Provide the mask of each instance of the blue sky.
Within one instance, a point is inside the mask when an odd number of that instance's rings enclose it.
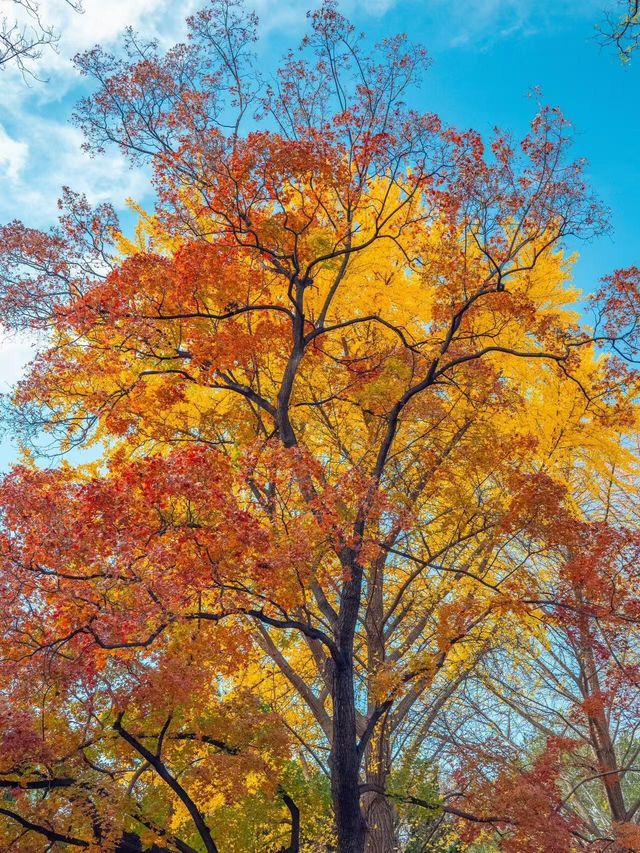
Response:
[[[439,113],[446,123],[487,133],[496,125],[522,136],[536,106],[528,94],[534,86],[541,88],[544,101],[560,106],[576,128],[575,154],[588,159],[591,186],[611,212],[612,234],[575,247],[581,254],[574,273],[579,286],[588,292],[602,276],[615,268],[640,263],[640,53],[629,67],[623,67],[611,50],[603,50],[597,42],[595,28],[606,10],[616,9],[613,0],[346,0],[341,7],[374,40],[402,30],[426,46],[434,62],[414,106]],[[72,69],[71,55],[98,42],[112,46],[128,24],[168,45],[182,38],[182,19],[200,4],[193,0],[177,3],[160,0],[84,0],[85,14],[77,16],[60,0],[46,0],[40,4],[45,19],[59,24],[63,34],[58,55],[44,55],[39,70],[50,81],[26,87],[17,74],[6,70],[0,74],[0,222],[20,218],[32,226],[45,227],[55,219],[57,198],[62,184],[87,193],[92,202],[108,200],[121,209],[127,197],[148,203],[146,174],[130,170],[117,152],[95,160],[82,153],[80,133],[68,123],[74,103],[83,93],[83,82]],[[309,2],[304,0],[257,0],[253,4],[262,20],[264,37],[257,49],[265,66],[300,39]],[[7,391],[34,352],[29,339],[3,337],[0,330],[0,391]],[[0,445],[0,467],[6,467],[16,454],[9,438]]]

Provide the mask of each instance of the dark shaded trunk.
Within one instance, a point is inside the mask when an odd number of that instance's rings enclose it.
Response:
[[[359,768],[360,762],[357,745],[356,719],[352,661],[350,660],[340,665],[334,665],[333,678],[333,737],[331,751],[331,783],[332,797],[338,842],[337,853],[363,853],[365,840],[366,827],[360,804],[359,779]]]
[[[289,811],[291,818],[291,835],[289,845],[281,850],[280,853],[299,853],[300,849],[300,811],[297,805],[291,797],[285,791],[281,789],[280,793],[284,803]]]
[[[360,805],[360,784],[359,771],[362,757],[358,745],[354,681],[354,637],[360,606],[363,572],[353,549],[345,547],[340,556],[345,577],[335,634],[337,651],[332,662],[332,701],[333,707],[332,740],[330,756],[332,798],[338,842],[337,853],[363,853],[366,833],[366,825]],[[360,538],[363,531],[356,526],[356,533]]]

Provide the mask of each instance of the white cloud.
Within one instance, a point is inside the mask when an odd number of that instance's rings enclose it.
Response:
[[[164,36],[170,29],[181,28],[181,22],[194,4],[188,1],[177,4],[167,0],[138,0],[135,4],[128,0],[110,0],[106,3],[95,0],[85,0],[83,14],[76,14],[67,5],[64,9],[64,16],[60,23],[62,34],[60,46],[64,54],[71,55],[77,51],[91,47],[96,43],[109,44],[116,40],[128,25],[145,32],[148,35]],[[61,8],[60,0],[44,0],[43,8],[54,19],[55,10]]]
[[[126,199],[132,197],[142,200],[150,184],[143,170],[130,168],[124,157],[116,151],[110,151],[105,157],[91,158],[81,150],[82,138],[81,132],[63,121],[57,122],[17,110],[12,117],[23,129],[29,143],[12,140],[0,131],[0,222],[20,217],[33,227],[47,227],[57,218],[57,202],[62,186],[68,185],[76,191],[84,192],[93,205],[108,200],[118,208],[122,208]],[[4,181],[2,167],[6,161]]]
[[[517,35],[531,35],[543,30],[547,31],[572,25],[581,20],[597,21],[603,6],[602,0],[555,0],[551,3],[538,0],[467,0],[463,3],[452,0],[428,0],[420,5],[423,14],[433,17],[438,39],[443,39],[453,46],[465,46],[470,44],[479,47]]]
[[[34,358],[36,342],[34,337],[28,334],[20,334],[8,333],[0,328],[0,393],[6,393],[21,377],[28,363]]]
[[[24,168],[28,155],[29,147],[26,142],[16,140],[9,136],[3,126],[0,124],[0,175],[4,175],[12,183],[16,182]]]
[[[98,44],[108,47],[114,44],[129,25],[146,38],[155,38],[167,46],[181,39],[185,31],[185,18],[199,5],[199,0],[185,0],[178,4],[168,0],[138,0],[135,4],[127,0],[83,0],[81,14],[64,0],[39,0],[39,14],[43,24],[54,28],[60,34],[57,49],[44,49],[39,59],[30,66],[38,78],[48,82],[47,86],[35,83],[26,88],[17,67],[3,68],[3,105],[7,107],[28,99],[41,104],[60,100],[80,79],[72,61],[74,55]]]
[[[9,394],[12,388],[24,373],[26,367],[36,354],[36,340],[28,334],[9,334],[0,328],[0,395]],[[18,457],[19,452],[16,440],[7,424],[0,422],[0,474],[8,470]]]
[[[60,31],[59,52],[44,52],[36,70],[49,83],[26,86],[15,68],[2,71],[3,92],[0,107],[0,221],[22,217],[35,226],[49,225],[56,217],[56,201],[64,184],[86,193],[93,203],[109,199],[118,208],[129,195],[141,199],[148,185],[142,172],[130,169],[122,156],[112,150],[106,157],[90,159],[81,150],[81,134],[67,123],[72,103],[82,83],[72,63],[73,55],[98,43],[107,46],[114,44],[127,26],[131,26],[147,38],[156,38],[167,47],[185,36],[185,18],[201,5],[201,0],[184,0],[180,5],[168,0],[139,0],[135,5],[129,0],[84,0],[82,14],[78,14],[63,0],[40,0],[41,19]],[[314,1],[248,0],[247,6],[254,6],[261,20],[261,31],[266,34],[282,30],[294,44],[303,29],[308,6]],[[380,15],[395,4],[395,0],[343,0],[344,11]]]

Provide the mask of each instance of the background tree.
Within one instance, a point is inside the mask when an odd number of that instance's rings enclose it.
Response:
[[[619,10],[617,14],[609,13],[603,26],[599,27],[602,43],[606,45],[614,44],[623,63],[629,62],[633,53],[637,48],[640,42],[640,3],[636,0],[623,0],[618,3]]]
[[[601,465],[608,458],[609,477],[586,479],[575,459],[569,470],[575,486],[580,479],[586,480],[579,490],[579,514],[576,518],[576,505],[558,504],[553,516],[564,529],[558,541],[556,571],[547,577],[548,589],[541,603],[545,609],[545,628],[537,637],[531,634],[486,656],[467,682],[457,709],[451,708],[449,724],[440,734],[460,768],[455,783],[479,814],[496,816],[491,827],[476,826],[469,834],[495,839],[497,830],[502,837],[498,849],[571,849],[570,837],[578,838],[578,849],[638,849],[637,723],[638,719],[637,541],[630,501],[636,488],[622,477],[626,448],[597,448]],[[544,773],[546,777],[546,804],[536,791]]]
[[[44,49],[55,48],[59,40],[59,34],[55,27],[42,19],[39,6],[34,0],[2,0],[0,11],[0,70],[9,65],[17,67],[24,76],[37,76],[32,66],[42,55]],[[79,13],[82,9],[80,0],[63,0]]]

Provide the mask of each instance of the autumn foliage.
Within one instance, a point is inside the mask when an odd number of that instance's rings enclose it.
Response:
[[[76,60],[95,88],[75,116],[93,154],[114,145],[151,169],[158,202],[153,213],[136,207],[137,233],[125,236],[113,211],[65,190],[59,226],[45,233],[13,221],[0,232],[0,316],[6,326],[39,334],[42,346],[12,401],[26,453],[1,488],[0,583],[1,848],[35,852],[49,849],[378,853],[459,850],[517,853],[638,850],[638,672],[637,374],[639,270],[613,272],[586,308],[572,285],[567,241],[601,233],[605,218],[584,182],[582,162],[570,160],[571,127],[558,109],[541,106],[522,141],[499,132],[489,142],[405,105],[429,62],[424,51],[396,36],[370,52],[331,1],[312,14],[302,48],[286,55],[272,83],[260,79],[252,52],[257,22],[236,0],[215,0],[189,20],[189,41],[165,53],[129,34],[117,57],[96,48]],[[32,444],[67,457],[50,465],[35,461]]]

